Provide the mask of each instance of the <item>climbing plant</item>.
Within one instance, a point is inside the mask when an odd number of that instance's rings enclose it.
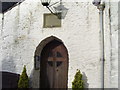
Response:
[[[29,81],[28,76],[26,72],[26,66],[24,66],[22,73],[20,76],[18,83],[18,88],[28,88],[29,86]]]
[[[76,75],[75,73],[74,79],[72,83],[72,90],[80,90],[78,89],[83,90],[84,86],[84,83],[82,79],[82,75],[80,71],[81,70],[77,70]]]

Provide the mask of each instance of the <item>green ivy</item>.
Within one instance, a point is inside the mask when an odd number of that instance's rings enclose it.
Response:
[[[28,88],[29,86],[29,81],[28,76],[26,72],[26,66],[24,66],[22,74],[20,76],[18,83],[18,88]]]
[[[80,71],[81,70],[77,70],[76,75],[75,73],[74,79],[72,83],[72,90],[83,90],[84,86],[84,83],[82,79],[82,75]]]

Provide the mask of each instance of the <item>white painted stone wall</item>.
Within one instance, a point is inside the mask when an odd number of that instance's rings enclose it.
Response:
[[[110,71],[111,78],[110,76],[111,82],[110,81],[111,87],[116,88],[114,87],[118,87],[118,12],[119,14],[118,7],[118,3],[116,2],[112,2],[114,3],[110,3],[110,7],[111,13],[110,11],[111,17],[110,16],[111,24],[111,64],[110,62],[111,66],[111,73]]]
[[[2,63],[2,70],[21,74],[24,65],[27,65],[27,72],[31,79],[32,88],[33,87],[39,87],[39,70],[34,70],[34,56],[36,48],[40,43],[42,41],[48,37],[53,36],[54,36],[62,40],[68,50],[69,58],[68,84],[68,87],[71,87],[74,76],[76,72],[76,69],[80,69],[83,74],[83,78],[85,81],[85,86],[91,88],[100,88],[101,84],[101,78],[100,73],[101,75],[100,66],[100,38],[99,15],[98,11],[96,7],[92,5],[92,2],[71,2],[63,3],[63,4],[68,10],[68,12],[66,16],[62,21],[62,27],[58,28],[43,28],[43,14],[45,13],[49,13],[49,12],[46,8],[42,6],[40,0],[36,0],[36,3],[31,0],[27,0],[22,3],[4,14],[4,20],[1,35],[2,41],[2,57],[4,58],[0,59]],[[105,50],[108,57],[106,56],[105,77],[105,87],[117,87],[116,83],[117,75],[117,52],[117,48],[114,49],[118,44],[114,42],[117,37],[116,34],[114,27],[115,24],[116,26],[116,21],[114,21],[114,26],[112,23],[112,18],[114,18],[116,14],[113,13],[116,12],[116,9],[111,9],[109,4],[107,4],[106,3],[107,7],[105,10],[105,21],[106,37],[105,36],[107,46],[106,46]],[[113,16],[109,17],[109,9],[111,10],[111,14],[114,14]],[[110,30],[114,31],[113,36],[110,35]],[[111,46],[110,43],[114,43],[115,44]],[[1,26],[2,20],[1,22],[0,20],[0,28]],[[114,60],[111,58],[115,57]],[[112,48],[113,51],[111,51],[111,47]],[[0,15],[1,18],[3,16],[1,15]],[[108,20],[110,20],[111,17],[111,21]],[[116,8],[118,7],[113,7]],[[112,52],[112,57],[111,55]]]
[[[0,55],[1,59],[0,57],[0,61],[2,61],[2,36],[1,38],[2,30],[2,14],[0,14],[0,53],[1,51]],[[0,71],[2,68],[2,63],[0,63]]]
[[[112,2],[107,2],[106,4],[104,19],[105,17],[104,22],[105,38],[105,87],[108,88],[118,88],[118,12],[119,14],[118,9],[118,2],[114,2],[110,1]]]
[[[1,21],[2,23],[2,14],[0,14],[0,53],[1,51],[0,55],[1,59],[0,57],[0,72],[2,69],[2,62],[1,64],[2,58],[2,41],[1,37],[2,39],[1,35],[2,25]],[[0,73],[0,90],[2,87],[2,75]]]

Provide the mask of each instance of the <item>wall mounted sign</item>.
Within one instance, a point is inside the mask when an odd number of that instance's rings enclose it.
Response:
[[[61,27],[61,19],[57,16],[53,14],[49,13],[48,14],[44,14],[44,18],[43,25],[44,23],[43,27],[45,28],[48,28]]]

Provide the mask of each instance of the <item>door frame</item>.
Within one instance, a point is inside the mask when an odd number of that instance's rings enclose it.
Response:
[[[68,86],[68,80],[69,66],[69,57],[68,50],[64,43],[63,42],[63,41],[58,38],[54,36],[49,36],[51,37],[48,37],[42,40],[36,48],[34,58],[34,69],[36,64],[39,66],[37,70],[35,71],[38,73],[39,73],[39,75],[37,75],[36,79],[37,77],[38,79],[38,81],[34,83],[37,83],[35,84],[39,83],[39,86],[38,86],[40,89],[40,65],[41,60],[40,59],[42,51],[45,46],[45,45],[54,40],[56,40],[62,43],[66,49],[67,51],[67,63],[68,61],[67,68],[67,88]],[[35,57],[36,56],[40,57],[38,58],[38,62],[36,62]]]

